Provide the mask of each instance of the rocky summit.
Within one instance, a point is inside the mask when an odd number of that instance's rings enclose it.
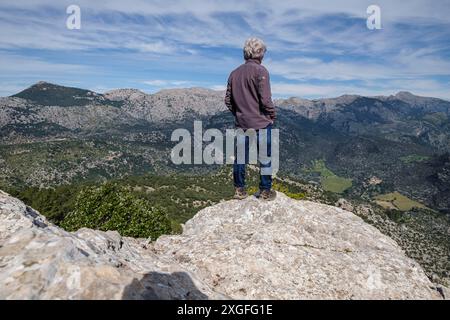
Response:
[[[252,197],[242,201],[226,201],[202,210],[184,225],[183,234],[163,236],[154,242],[143,239],[123,238],[118,233],[82,229],[74,233],[67,232],[53,225],[37,212],[20,201],[0,191],[0,299],[279,299],[440,299],[441,297],[418,264],[407,257],[395,242],[353,214],[342,209],[312,202],[294,200],[280,193],[274,202],[262,202]]]

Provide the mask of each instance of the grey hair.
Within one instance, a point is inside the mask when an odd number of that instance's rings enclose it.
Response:
[[[265,44],[261,39],[255,38],[250,38],[245,41],[245,42],[243,50],[245,60],[252,59],[262,59],[267,49]]]

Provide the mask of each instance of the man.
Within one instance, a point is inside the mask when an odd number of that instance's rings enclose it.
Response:
[[[261,65],[266,50],[266,46],[262,40],[255,38],[251,38],[246,41],[243,49],[245,62],[231,73],[228,80],[227,89],[225,99],[225,104],[235,117],[235,121],[236,127],[246,131],[250,129],[256,130],[258,147],[260,141],[264,140],[267,145],[267,156],[270,157],[271,143],[271,129],[276,117],[274,105],[272,101],[269,74],[266,68]],[[248,195],[245,189],[245,178],[246,164],[248,160],[249,146],[248,135],[245,139],[245,163],[238,162],[237,150],[235,154],[233,173],[236,199],[245,199]],[[260,163],[260,183],[259,187],[260,191],[255,195],[262,200],[273,200],[276,196],[276,192],[272,190],[272,175],[263,175],[261,168],[270,167],[270,163],[263,163],[259,157],[258,151],[258,159]],[[239,138],[238,141],[236,150],[239,149]],[[268,137],[262,137],[265,133]]]

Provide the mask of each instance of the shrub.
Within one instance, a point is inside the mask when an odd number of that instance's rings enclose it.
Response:
[[[291,192],[289,188],[286,186],[276,182],[274,182],[273,185],[273,189],[280,192],[284,193],[287,196],[293,199],[298,200],[304,199],[306,197],[305,193],[300,192],[300,193]]]
[[[69,231],[74,231],[84,227],[103,231],[110,230],[116,230],[123,236],[157,239],[161,234],[167,234],[171,232],[171,223],[165,211],[160,208],[153,207],[148,200],[139,198],[134,195],[126,188],[113,183],[107,183],[99,187],[85,187],[78,195],[75,204],[75,209],[65,217],[61,224],[62,227]]]
[[[296,200],[300,200],[306,198],[306,194],[301,192],[291,192],[291,191],[288,186],[284,185],[281,184],[277,182],[273,182],[273,184],[272,189],[285,194],[287,196],[291,198]],[[252,195],[253,194],[257,192],[259,188],[257,187],[252,186],[247,189],[247,192]]]

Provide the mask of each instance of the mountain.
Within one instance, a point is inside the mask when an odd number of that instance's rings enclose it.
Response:
[[[223,92],[200,88],[163,90],[154,94],[149,94],[133,89],[118,89],[101,94],[86,90],[64,87],[44,82],[40,82],[11,97],[0,99],[0,126],[27,124],[47,124],[51,126],[58,126],[62,130],[92,130],[98,127],[108,127],[112,129],[117,127],[145,125],[146,123],[159,124],[166,122],[179,122],[213,116],[226,111],[223,101]],[[308,100],[297,98],[276,100],[281,112],[294,112],[316,123],[331,127],[347,135],[374,135],[392,141],[417,143],[444,151],[450,151],[449,125],[450,109],[450,102],[433,98],[419,97],[407,92],[400,92],[394,96],[384,97],[365,97],[353,95],[346,95],[331,99]]]
[[[215,114],[225,110],[221,92],[200,88],[164,90],[153,95],[144,93],[138,90],[128,89],[122,89],[110,91],[104,94],[97,93],[87,90],[65,87],[45,82],[38,83],[11,97],[0,99],[0,126],[15,125],[32,125],[45,123],[50,125],[57,126],[62,130],[93,130],[107,127],[111,128],[138,125],[144,125],[150,122],[157,122],[172,121]]]
[[[110,91],[105,93],[105,97],[112,100],[122,102],[122,110],[136,118],[145,120],[149,122],[164,122],[182,120],[187,118],[194,119],[199,116],[204,116],[213,115],[226,110],[223,101],[223,94],[222,92],[201,88],[192,88],[188,89],[173,89],[163,90],[154,94],[147,94],[139,90],[127,89],[121,89]]]
[[[170,163],[170,151],[176,143],[170,140],[173,130],[181,128],[193,131],[193,120],[203,120],[203,128],[216,128],[223,130],[233,127],[233,118],[223,104],[223,92],[199,88],[165,90],[151,95],[132,89],[118,89],[103,94],[41,82],[15,96],[0,98],[0,188],[14,194],[58,224],[72,208],[81,191],[86,185],[99,185],[106,181],[117,181],[137,195],[166,209],[176,230],[202,208],[232,197],[231,166],[184,165],[179,167]],[[296,198],[331,204],[340,199],[350,202],[348,209],[398,242],[408,256],[419,262],[433,282],[445,284],[449,282],[450,204],[450,155],[448,151],[449,127],[448,102],[440,99],[419,97],[408,92],[385,97],[368,97],[348,95],[330,99],[311,100],[292,98],[276,101],[278,116],[275,127],[280,129],[280,171],[277,178],[277,190],[291,194]],[[256,175],[252,172],[251,187],[257,187]]]
[[[418,143],[436,148],[442,151],[450,151],[450,102],[441,99],[421,97],[405,92],[400,92],[394,96],[384,97],[366,97],[345,95],[334,99],[307,100],[293,99],[281,100],[277,101],[280,107],[289,109],[307,118],[317,122],[329,125],[346,134],[357,135],[373,135],[397,142],[407,142]]]
[[[13,97],[24,99],[34,104],[45,106],[58,106],[62,107],[69,106],[82,106],[94,104],[115,104],[107,100],[103,95],[87,90],[61,86],[41,81],[28,88],[12,96]]]
[[[106,232],[84,229],[71,233],[54,226],[37,212],[20,201],[0,191],[0,262],[2,266],[0,277],[0,299],[249,299],[440,299],[449,293],[446,288],[432,284],[417,263],[406,256],[396,243],[351,213],[335,207],[291,199],[280,193],[274,202],[262,202],[252,197],[244,201],[227,201],[204,209],[186,223],[182,234],[165,236],[152,243],[142,239],[123,238],[116,232]]]
[[[101,94],[86,90],[64,87],[44,82],[40,82],[11,97],[0,98],[0,163],[3,167],[0,177],[0,184],[9,186],[32,185],[58,185],[88,179],[106,179],[151,171],[160,172],[199,171],[194,167],[175,167],[168,161],[171,147],[175,144],[169,140],[173,130],[179,128],[192,129],[193,120],[202,120],[205,127],[225,129],[233,127],[233,120],[223,103],[223,92],[199,88],[163,90],[151,95],[134,89],[118,89]],[[299,178],[320,183],[331,192],[345,192],[352,196],[371,198],[378,193],[389,193],[397,191],[436,210],[450,212],[450,198],[448,188],[450,153],[450,102],[434,98],[420,97],[407,92],[401,92],[392,96],[368,97],[349,95],[328,99],[310,100],[295,98],[277,100],[278,118],[276,125],[281,131],[281,170]],[[374,177],[382,181],[377,188],[367,188],[368,181]],[[323,168],[334,174],[327,175],[316,165],[323,161]],[[200,170],[210,170],[208,166]]]

